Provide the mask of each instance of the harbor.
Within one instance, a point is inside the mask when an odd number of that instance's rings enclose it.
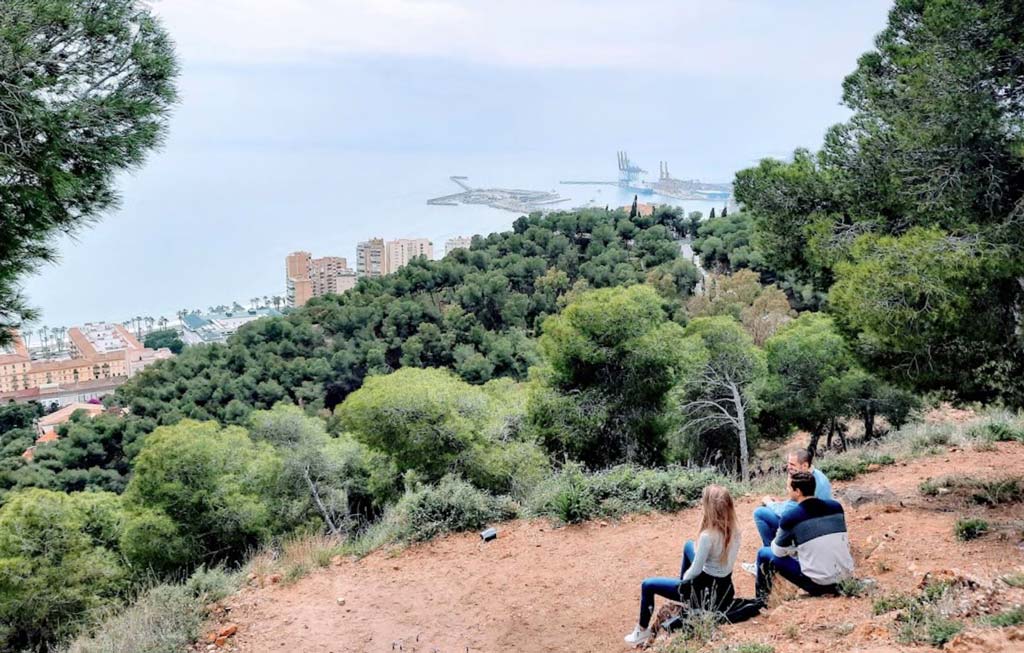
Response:
[[[680,200],[714,201],[712,200],[728,201],[732,195],[732,184],[703,182],[696,179],[677,179],[671,176],[666,161],[659,161],[659,177],[657,181],[647,183],[642,176],[648,172],[631,161],[626,151],[618,151],[617,157],[619,176],[618,180],[602,180],[598,181],[582,180],[563,180],[558,183],[565,185],[601,185],[616,186],[640,195],[659,195],[663,197]]]
[[[462,204],[476,204],[518,213],[527,213],[552,210],[553,206],[571,200],[553,191],[542,191],[519,189],[491,188],[475,188],[468,185],[466,176],[451,176],[450,180],[462,188],[463,192],[427,199],[427,205],[454,206]]]

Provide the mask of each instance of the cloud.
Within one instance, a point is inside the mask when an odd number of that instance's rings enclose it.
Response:
[[[214,64],[313,63],[354,56],[425,57],[510,67],[633,70],[642,68],[695,76],[834,78],[850,70],[852,58],[870,46],[872,35],[882,27],[889,0],[825,3],[814,0],[767,1],[721,0],[417,0],[155,0],[154,6],[174,35],[186,63]]]

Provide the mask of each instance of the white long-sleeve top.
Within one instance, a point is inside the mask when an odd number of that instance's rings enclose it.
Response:
[[[697,577],[702,571],[719,578],[724,577],[731,574],[740,548],[740,534],[738,529],[734,534],[723,561],[722,552],[724,544],[723,537],[719,532],[712,530],[705,530],[700,533],[695,546],[695,555],[694,560],[683,576],[682,581],[688,581]]]

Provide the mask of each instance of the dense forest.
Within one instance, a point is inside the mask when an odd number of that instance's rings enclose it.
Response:
[[[750,478],[756,444],[806,430],[813,453],[844,446],[852,435],[868,440],[907,422],[929,398],[1022,405],[1021,230],[1024,193],[1024,8],[1017,2],[899,0],[873,50],[863,55],[841,89],[852,117],[828,131],[820,152],[798,149],[788,161],[769,159],[737,173],[733,187],[742,209],[706,219],[666,206],[647,217],[624,211],[584,210],[521,217],[505,232],[483,236],[439,261],[418,260],[384,279],[364,279],[343,295],[317,298],[298,311],[249,323],[223,345],[197,345],[142,372],[106,400],[112,412],[90,419],[78,414],[29,458],[38,406],[0,406],[0,648],[46,650],[74,636],[99,609],[126,601],[153,579],[171,579],[219,565],[235,566],[254,550],[296,533],[323,533],[341,542],[415,540],[518,515],[554,515],[566,522],[643,507],[670,509],[694,498],[710,478]],[[681,244],[690,240],[702,267],[683,258]]]

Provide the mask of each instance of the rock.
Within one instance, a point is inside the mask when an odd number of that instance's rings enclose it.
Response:
[[[608,526],[608,522],[603,520],[602,520],[598,522],[600,527],[606,527]]]
[[[874,472],[878,471],[882,469],[881,465],[876,463],[872,463],[868,465],[867,470],[869,472]]]
[[[215,641],[215,646],[219,648],[223,648],[225,646],[227,642],[227,638],[225,637],[218,637]]]
[[[273,574],[268,577],[268,579],[271,584],[275,584],[279,583],[282,579],[282,575],[280,574]]]
[[[862,486],[849,486],[836,493],[851,507],[856,508],[869,503],[886,504],[898,504],[899,500],[895,493],[886,488],[878,489]]]
[[[236,624],[230,623],[222,627],[218,634],[219,637],[227,638],[233,636],[237,632],[238,628]]]
[[[342,565],[344,560],[342,556],[340,555],[336,555],[331,558],[331,563],[335,566],[340,566]]]
[[[344,598],[340,597],[336,598],[337,605],[342,606],[344,606],[346,602]]]

